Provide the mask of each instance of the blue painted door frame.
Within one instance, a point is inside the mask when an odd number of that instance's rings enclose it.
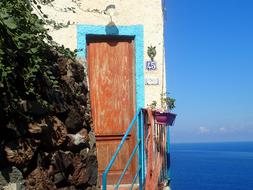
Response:
[[[80,24],[78,25],[77,26],[77,49],[81,49],[83,50],[78,52],[78,57],[86,59],[86,52],[87,44],[86,40],[88,35],[92,35],[125,36],[130,36],[134,38],[135,50],[135,72],[136,98],[135,96],[136,102],[136,110],[140,110],[139,109],[144,107],[144,102],[145,98],[144,91],[144,65],[143,67],[144,59],[144,44],[143,27],[142,25],[120,26],[102,26],[86,25]]]

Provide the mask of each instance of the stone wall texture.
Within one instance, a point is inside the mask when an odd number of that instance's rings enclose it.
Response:
[[[37,102],[32,101],[27,99],[20,102],[20,110],[25,114],[33,117],[30,121],[17,117],[9,118],[8,121],[0,119],[0,126],[1,130],[0,139],[0,189],[17,189],[38,190],[69,189],[73,190],[78,189],[97,189],[98,166],[97,161],[95,141],[95,136],[92,130],[92,123],[87,83],[83,65],[77,61],[55,54],[51,56],[55,59],[55,64],[51,66],[50,72],[53,72],[55,77],[59,83],[58,89],[52,88],[47,82],[42,80],[37,82],[42,97],[54,106],[51,111]]]

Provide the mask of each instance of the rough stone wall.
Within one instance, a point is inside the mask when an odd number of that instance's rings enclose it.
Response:
[[[56,90],[48,85],[46,81],[38,81],[38,85],[42,96],[53,105],[53,110],[49,112],[46,108],[35,102],[24,100],[20,103],[20,108],[22,112],[33,117],[32,121],[28,122],[17,117],[15,117],[7,121],[0,121],[1,134],[0,135],[0,189],[17,189],[38,190],[69,189],[73,190],[78,189],[96,189],[97,183],[98,170],[95,141],[95,136],[92,130],[92,124],[87,83],[85,79],[86,76],[82,64],[74,60],[58,55],[53,55],[56,62],[49,71],[53,72],[59,83],[59,88]]]
[[[164,56],[164,44],[163,21],[162,5],[161,0],[87,0],[80,0],[80,8],[75,9],[77,13],[56,11],[68,6],[71,7],[77,7],[69,0],[55,0],[54,4],[57,8],[44,7],[44,11],[48,13],[48,15],[60,22],[66,23],[67,21],[74,22],[74,24],[67,28],[60,30],[51,30],[50,33],[56,41],[73,50],[77,48],[77,35],[76,26],[77,24],[96,25],[101,25],[106,26],[110,21],[110,17],[104,13],[105,8],[110,4],[114,4],[116,7],[116,12],[112,19],[116,26],[143,25],[144,29],[144,61],[150,60],[147,54],[148,46],[156,46],[157,53],[154,60],[157,62],[157,70],[153,71],[147,71],[144,67],[143,70],[145,79],[152,78],[159,79],[159,85],[145,85],[145,105],[150,104],[154,99],[160,104],[160,95],[162,92],[162,82],[164,85],[163,93],[166,91],[165,78],[165,72],[163,73],[165,63]]]

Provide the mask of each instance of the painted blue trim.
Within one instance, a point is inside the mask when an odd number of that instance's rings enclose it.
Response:
[[[141,143],[140,139],[139,139],[132,152],[128,161],[127,162],[125,167],[119,178],[117,183],[115,187],[115,189],[119,189],[118,188],[127,170],[130,165],[132,160],[135,155],[135,154],[137,151],[139,147],[140,141]]]
[[[144,141],[144,134],[143,121],[144,121],[142,109],[138,117],[137,135],[137,139],[140,139],[138,154],[138,168],[142,168],[139,171],[139,190],[142,190],[142,185],[140,184],[143,184],[144,180],[143,170],[144,166],[143,158],[144,152],[144,147],[143,149]]]
[[[171,177],[171,169],[170,164],[171,166],[170,159],[170,128],[168,125],[166,128],[167,132],[166,147],[167,161],[166,159],[167,165],[166,163],[167,167],[167,173],[166,175],[168,176],[166,176],[169,183],[170,183]]]
[[[140,132],[141,144],[140,149],[141,157],[140,161],[141,159],[141,171],[140,180],[142,183],[143,184],[144,184],[145,178],[145,162],[144,157],[145,153],[144,142],[144,118],[143,109],[140,116],[140,120],[141,120],[139,128]],[[143,188],[141,186],[140,190]]]
[[[145,101],[144,90],[144,65],[143,67],[144,61],[144,44],[143,39],[144,41],[143,27],[142,25],[120,26],[104,26],[84,25],[81,24],[77,25],[77,49],[82,49],[84,50],[78,52],[78,56],[82,58],[86,58],[86,52],[87,46],[86,39],[87,35],[104,35],[125,36],[129,36],[134,37],[135,47],[135,67],[136,87],[136,110],[138,110],[143,107],[145,106],[144,99]]]
[[[138,169],[133,179],[132,184],[130,188],[130,190],[132,190],[137,179],[139,172],[141,169],[142,168],[138,168]],[[142,184],[143,184],[143,183],[142,182]]]
[[[106,190],[107,186],[107,175],[113,164],[117,156],[128,136],[128,135],[132,129],[137,120],[140,116],[138,115],[140,115],[142,111],[140,108],[135,115],[129,126],[122,139],[113,156],[105,170],[102,175],[102,190]],[[140,143],[140,139],[138,139],[138,145],[135,146],[140,147],[138,146]],[[137,130],[139,130],[138,127]],[[140,127],[139,124],[138,126]],[[132,155],[131,156],[132,158]]]

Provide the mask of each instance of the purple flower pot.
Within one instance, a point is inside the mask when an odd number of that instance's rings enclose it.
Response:
[[[168,112],[163,112],[155,111],[154,113],[155,119],[157,124],[168,125],[172,126],[174,123],[176,116],[176,114]]]

